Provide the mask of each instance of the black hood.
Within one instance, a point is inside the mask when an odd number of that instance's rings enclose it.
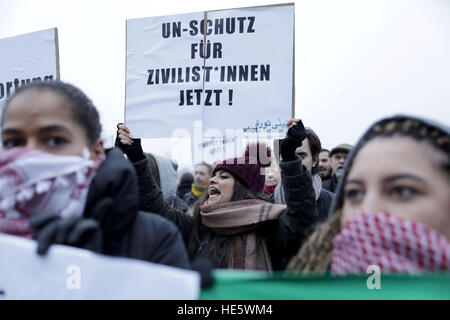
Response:
[[[434,120],[430,120],[408,115],[396,115],[391,117],[383,118],[376,122],[367,129],[356,145],[349,154],[346,161],[346,165],[342,174],[341,175],[335,192],[336,196],[331,204],[330,209],[329,216],[334,214],[337,210],[341,208],[343,204],[343,189],[349,172],[352,166],[354,158],[369,137],[372,133],[372,129],[376,126],[385,124],[393,121],[397,121],[399,122],[407,120],[411,120],[416,121],[425,126],[433,130],[437,130],[447,136],[450,136],[450,128],[448,125],[439,123]]]
[[[104,238],[114,242],[120,239],[125,232],[130,228],[137,215],[139,204],[139,194],[137,178],[134,167],[125,157],[120,149],[114,148],[106,151],[106,157],[100,167],[89,188],[84,216],[95,219],[100,222],[104,233]]]

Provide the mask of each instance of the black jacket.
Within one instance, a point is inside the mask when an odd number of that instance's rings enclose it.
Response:
[[[176,193],[178,197],[179,197],[182,199],[184,198],[185,194],[191,191],[192,183],[193,182],[189,181],[185,182],[181,181],[177,188],[177,189]]]
[[[166,200],[165,200],[167,204],[175,208],[175,209],[187,212],[189,209],[188,205],[179,197],[176,195],[168,197]]]
[[[329,217],[331,204],[335,195],[331,192],[323,188],[322,187],[320,194],[320,195],[316,202],[316,210],[318,217],[318,222],[322,222],[326,220]]]
[[[287,204],[287,208],[280,218],[265,225],[260,231],[266,237],[270,252],[273,268],[278,271],[285,268],[288,259],[296,253],[306,235],[305,231],[318,220],[315,211],[315,197],[310,174],[303,168],[300,157],[293,161],[280,163]],[[154,182],[151,172],[145,160],[133,163],[138,174],[141,197],[140,208],[160,214],[173,222],[177,225],[183,237],[186,247],[188,247],[193,227],[193,217],[168,206],[163,200],[161,192]],[[202,225],[200,229],[200,239],[205,249],[211,240],[218,238],[210,229]],[[227,268],[225,255],[213,262],[216,268]],[[198,257],[203,254],[201,248],[198,252]]]
[[[185,203],[190,207],[196,202],[199,198],[198,198],[193,194],[191,190],[189,190],[182,198]]]
[[[326,220],[329,216],[330,212],[329,212],[333,198],[334,198],[334,194],[322,188],[319,197],[316,202],[316,210],[317,222],[322,222]],[[275,193],[273,193],[267,196],[267,200],[273,203],[275,203]]]
[[[322,188],[323,188],[333,193],[335,193],[337,189],[338,181],[337,177],[334,174],[332,177],[327,180],[323,181],[322,184]]]
[[[316,210],[317,222],[323,222],[329,217],[331,204],[335,195],[322,187],[320,191],[319,197],[316,201]],[[277,198],[278,203],[285,203],[284,189],[279,189],[280,185],[276,185],[275,192],[267,196],[268,201],[275,203]],[[277,193],[280,196],[276,197]],[[312,228],[311,231],[312,233]]]
[[[180,234],[175,225],[157,215],[139,210],[139,196],[137,180],[133,166],[124,156],[120,149],[112,149],[107,151],[107,155],[90,186],[84,216],[99,221],[103,232],[103,250],[105,254],[145,260],[150,262],[159,263],[176,267],[190,269],[190,264]]]

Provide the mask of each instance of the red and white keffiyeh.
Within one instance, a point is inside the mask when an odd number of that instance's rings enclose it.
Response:
[[[333,251],[331,267],[331,273],[339,275],[361,273],[366,273],[367,267],[371,265],[378,265],[382,272],[417,273],[429,270],[450,270],[450,242],[445,236],[421,223],[403,219],[383,213],[372,214],[368,213],[359,213],[348,221],[340,233],[335,236],[333,242]]]
[[[82,214],[86,203],[88,188],[101,162],[95,162],[85,157],[48,154],[41,151],[24,148],[15,148],[8,151],[0,151],[0,232],[16,235],[32,239],[32,231],[28,221],[33,213],[55,214],[64,217]]]

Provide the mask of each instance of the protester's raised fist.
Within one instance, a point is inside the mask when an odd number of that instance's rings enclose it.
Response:
[[[291,139],[297,140],[301,142],[305,139],[307,135],[306,132],[305,128],[301,120],[299,119],[292,119],[287,122],[286,126],[290,127],[289,128],[286,134],[286,138]]]
[[[283,161],[292,161],[296,159],[295,150],[302,145],[302,141],[306,138],[306,131],[302,122],[300,119],[290,119],[286,124],[289,128],[286,134],[286,138],[281,140],[280,141],[280,151]]]

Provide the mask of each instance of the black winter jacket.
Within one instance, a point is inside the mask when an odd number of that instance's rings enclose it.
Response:
[[[189,209],[188,205],[180,198],[176,195],[175,196],[171,196],[169,197],[165,200],[167,204],[173,207],[178,210],[182,211],[187,212]]]
[[[178,185],[176,193],[179,198],[183,199],[185,195],[186,194],[191,191],[192,183],[193,182],[190,181],[186,182],[180,182],[180,184]]]
[[[87,203],[84,216],[99,221],[103,232],[104,254],[138,259],[183,268],[190,269],[190,265],[181,236],[175,225],[157,215],[139,210],[139,194],[136,174],[132,165],[124,156],[120,149],[109,149],[105,161],[101,165],[89,188]]]
[[[338,181],[337,177],[334,174],[331,178],[322,182],[322,188],[323,188],[333,193],[335,193],[337,189]]]
[[[334,193],[331,192],[323,188],[322,188],[320,192],[320,195],[316,203],[316,211],[318,215],[318,222],[322,222],[326,220],[329,217],[331,204],[334,198]]]
[[[317,222],[323,222],[329,217],[331,204],[333,200],[335,194],[323,188],[322,187],[319,197],[316,202],[316,210]],[[273,193],[269,195],[268,194],[267,200],[274,203],[275,199],[275,194]]]
[[[189,190],[182,198],[185,203],[190,207],[195,204],[195,202],[200,198],[198,198],[193,194],[191,190]]]
[[[266,224],[260,231],[266,237],[274,270],[280,270],[284,269],[289,258],[297,252],[305,236],[305,231],[318,220],[315,211],[315,196],[310,174],[302,167],[301,158],[297,156],[297,160],[280,163],[283,185],[286,197],[287,207],[286,211],[281,215],[279,219]],[[165,203],[161,193],[154,180],[145,159],[134,163],[138,176],[141,198],[140,209],[157,213],[176,223],[183,237],[186,247],[188,247],[193,227],[193,218],[185,213],[174,209]],[[197,256],[203,256],[202,248],[207,248],[208,243],[219,237],[203,224],[200,228],[201,247],[197,252]],[[227,257],[223,256],[212,263],[217,268],[227,268]]]

